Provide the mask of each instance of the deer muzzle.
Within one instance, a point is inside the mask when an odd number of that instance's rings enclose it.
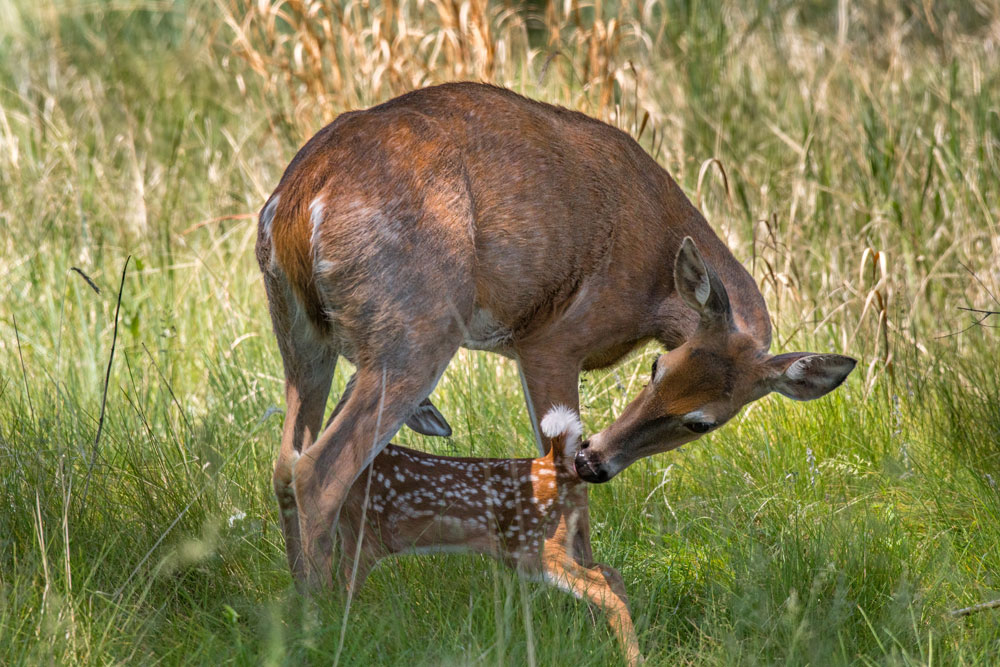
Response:
[[[611,476],[599,459],[591,455],[590,448],[590,439],[581,443],[580,448],[574,458],[574,465],[578,475],[583,481],[590,483],[603,483],[609,480]]]

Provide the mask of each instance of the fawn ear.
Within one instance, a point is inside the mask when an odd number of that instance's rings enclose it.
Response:
[[[803,401],[816,399],[830,392],[843,382],[856,365],[856,360],[850,357],[834,354],[788,353],[775,356],[765,362],[770,374],[767,379],[768,389],[793,399]]]
[[[675,288],[686,304],[699,313],[702,327],[724,327],[730,330],[733,326],[732,313],[727,291],[721,280],[711,266],[705,262],[691,237],[684,237],[677,254],[674,267],[674,278]]]
[[[429,399],[425,399],[405,422],[408,427],[418,433],[425,435],[446,437],[451,436],[452,430],[445,418],[432,403]]]

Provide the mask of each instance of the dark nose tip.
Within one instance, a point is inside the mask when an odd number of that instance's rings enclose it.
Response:
[[[578,476],[584,481],[590,483],[603,483],[609,479],[608,473],[598,464],[596,467],[585,455],[581,450],[574,458],[574,463]]]

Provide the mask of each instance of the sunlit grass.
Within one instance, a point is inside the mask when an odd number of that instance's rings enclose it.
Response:
[[[354,4],[342,20],[331,10],[338,37],[323,43],[320,60],[295,61],[295,45],[309,26],[288,2],[286,22],[270,29],[242,3],[9,3],[0,7],[0,653],[3,663],[320,663],[332,661],[340,638],[341,600],[335,596],[304,605],[287,573],[269,477],[281,426],[282,375],[253,255],[255,213],[299,144],[327,117],[422,85],[457,77],[482,78],[601,117],[632,133],[675,177],[762,285],[777,324],[774,350],[845,351],[863,362],[844,388],[810,405],[766,397],[719,432],[669,455],[642,462],[591,494],[595,553],[624,575],[643,650],[654,664],[991,664],[1000,650],[1000,617],[995,610],[953,620],[947,611],[1000,596],[1000,364],[993,316],[978,325],[959,306],[999,311],[1000,94],[999,10],[983,2],[953,11],[895,2],[876,10],[850,3],[728,6],[663,0],[642,5],[558,5],[413,2]],[[528,663],[527,624],[531,624],[537,664],[606,664],[620,659],[603,619],[557,591],[520,583],[505,569],[480,557],[442,556],[393,560],[380,565],[352,607],[342,664]],[[514,367],[495,356],[461,352],[434,397],[456,431],[447,441],[401,431],[397,441],[422,449],[465,455],[532,455],[530,431]],[[652,347],[612,372],[588,375],[581,388],[585,426],[592,432],[610,421],[644,383]],[[95,443],[122,268],[130,254],[102,434]],[[333,398],[350,372],[340,367]],[[340,66],[339,85],[325,68]]]

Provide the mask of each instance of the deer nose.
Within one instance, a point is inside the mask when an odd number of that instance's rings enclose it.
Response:
[[[595,465],[589,460],[583,451],[579,451],[574,458],[574,463],[578,476],[584,481],[590,483],[602,483],[608,480],[609,476],[606,470],[599,464]]]
[[[589,448],[590,444],[590,440],[586,439],[580,443],[580,450]]]

